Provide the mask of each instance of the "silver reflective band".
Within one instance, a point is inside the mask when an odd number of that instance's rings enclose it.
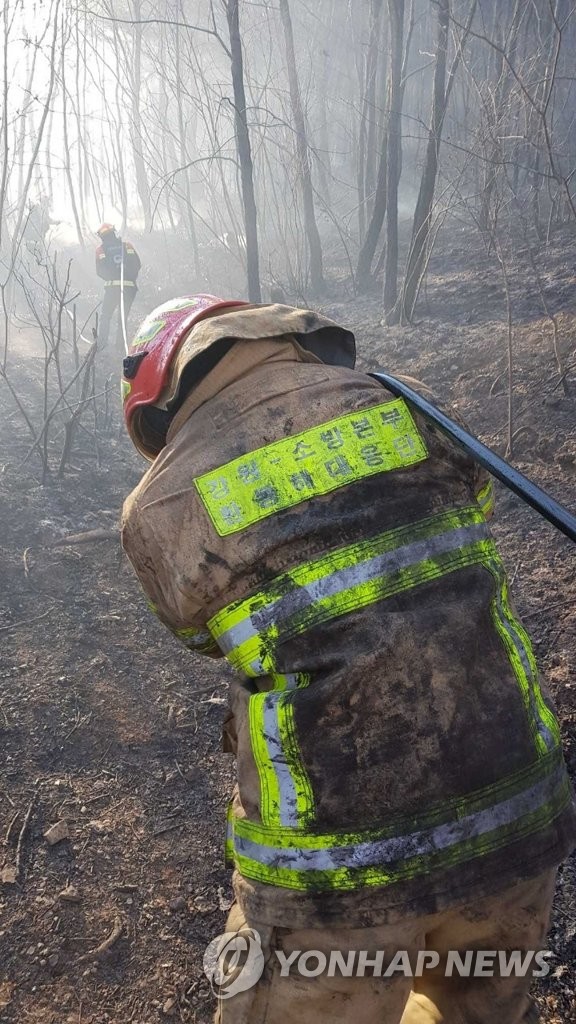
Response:
[[[257,843],[236,833],[233,840],[236,854],[270,867],[300,871],[333,871],[341,869],[358,869],[372,867],[383,867],[418,857],[430,856],[464,842],[476,839],[533,813],[550,801],[567,777],[563,765],[546,778],[527,789],[482,811],[469,814],[460,819],[407,835],[322,849],[288,848]]]
[[[516,651],[526,675],[529,684],[528,689],[528,696],[531,718],[535,722],[538,733],[549,750],[557,746],[558,740],[550,731],[542,718],[536,697],[539,686],[539,681],[535,675],[524,643],[515,628],[514,624],[506,614],[503,605],[503,598],[502,589],[505,584],[502,581],[495,594],[495,602],[500,624],[509,637]],[[493,565],[492,570],[496,576],[501,578],[502,573],[497,564]]]
[[[295,587],[287,594],[280,597],[216,637],[218,645],[224,654],[228,654],[248,640],[257,636],[272,626],[279,626],[288,618],[320,601],[385,575],[389,575],[441,555],[489,538],[489,532],[484,522],[468,526],[452,528],[447,531],[391,550],[385,553],[336,571],[311,583]]]
[[[284,698],[284,692],[271,692],[265,699],[263,716],[264,726],[264,737],[270,761],[275,773],[279,795],[279,803],[278,816],[280,826],[297,827],[299,823],[297,796],[295,783],[287,763],[281,734],[278,721],[278,701]]]

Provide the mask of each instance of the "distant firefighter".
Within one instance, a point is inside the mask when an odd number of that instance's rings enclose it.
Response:
[[[141,261],[133,245],[129,242],[123,242],[113,225],[105,223],[96,231],[102,243],[96,250],[96,273],[105,281],[105,290],[98,333],[101,345],[107,345],[111,321],[116,309],[118,309],[118,319],[117,338],[119,346],[124,347],[124,339],[127,335],[126,327],[128,318],[137,290],[137,277],[141,267]]]
[[[50,216],[50,206],[48,198],[44,196],[35,203],[28,203],[28,212],[22,230],[22,238],[28,250],[34,252],[39,247],[43,250],[47,245],[47,237],[51,227],[61,223]]]

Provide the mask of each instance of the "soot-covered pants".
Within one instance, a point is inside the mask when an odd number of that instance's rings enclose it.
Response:
[[[118,308],[117,344],[120,351],[124,351],[124,342],[121,318],[121,290],[119,285],[108,285],[105,289],[100,318],[99,329],[99,340],[102,347],[107,345],[111,323],[115,310]],[[127,325],[129,314],[137,292],[136,286],[124,286],[124,321],[127,339],[129,340]]]
[[[397,924],[361,929],[291,930],[288,921],[285,928],[258,927],[258,921],[247,921],[237,904],[232,908],[227,923],[227,933],[249,928],[259,932],[266,964],[260,981],[252,988],[219,1003],[215,1024],[400,1024],[537,1024],[540,1017],[529,996],[533,970],[540,970],[538,962],[531,962],[526,976],[446,977],[445,964],[449,950],[458,951],[463,959],[467,951],[544,951],[556,874],[555,869],[486,899],[429,916],[408,918]],[[390,978],[376,977],[367,969],[365,977],[303,977],[296,972],[281,977],[281,964],[274,950],[281,950],[288,958],[294,950],[316,950],[327,955],[338,949],[346,956],[351,950],[384,951],[387,964],[398,950],[407,950],[412,964],[421,950],[439,952],[440,967],[415,978],[396,973]]]

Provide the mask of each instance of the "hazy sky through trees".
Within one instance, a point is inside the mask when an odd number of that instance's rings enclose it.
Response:
[[[79,0],[6,0],[0,21],[4,70],[0,139],[2,247],[18,248],[31,204],[41,202],[53,220],[50,237],[54,244],[92,244],[94,228],[104,219],[137,233],[160,232],[189,242],[195,272],[200,275],[204,246],[216,247],[240,267],[246,262],[247,195],[252,187],[256,204],[247,255],[258,245],[259,274],[301,291],[323,288],[322,264],[333,264],[363,287],[385,269],[389,305],[402,285],[403,247],[423,245],[410,264],[420,281],[436,231],[450,216],[491,231],[519,204],[541,232],[550,217],[572,216],[576,146],[574,90],[574,7],[569,0],[443,0],[440,4],[427,0],[283,0],[282,6],[271,0]],[[241,58],[245,110],[235,109],[232,67]],[[236,8],[240,33],[235,51],[230,35]],[[395,216],[401,249],[395,252]],[[419,225],[412,222],[419,195]]]

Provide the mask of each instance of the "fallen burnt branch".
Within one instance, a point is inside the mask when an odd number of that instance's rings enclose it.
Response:
[[[76,960],[76,964],[80,964],[104,957],[107,952],[113,947],[123,934],[123,923],[120,916],[116,915],[112,929],[110,933],[104,941],[99,945],[81,956]]]
[[[120,533],[119,526],[111,529],[98,528],[73,534],[70,534],[44,545],[46,547],[53,548],[95,542],[99,542],[120,539]]]
[[[15,861],[16,879],[18,880],[21,874],[23,849],[31,818],[39,795],[37,790],[33,796],[27,808],[18,838],[16,849]]]
[[[13,840],[17,837],[14,859],[7,856],[3,864],[0,879],[3,884],[11,885],[19,883],[22,872],[22,868],[24,847],[31,820],[40,792],[36,789],[28,805],[19,832],[17,828],[20,817],[19,810],[14,814],[9,824],[4,841],[6,847],[9,847]]]
[[[0,632],[8,631],[35,623],[47,617],[55,608],[57,604],[54,604],[41,614],[31,618],[0,626]]]

